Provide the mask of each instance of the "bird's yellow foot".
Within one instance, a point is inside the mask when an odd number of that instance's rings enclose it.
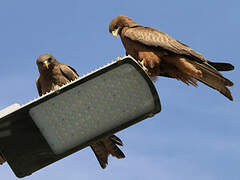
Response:
[[[148,73],[148,69],[145,67],[144,62],[144,58],[140,63],[143,69],[146,73]]]

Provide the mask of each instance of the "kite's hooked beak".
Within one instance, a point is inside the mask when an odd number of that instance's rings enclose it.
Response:
[[[113,36],[117,38],[118,36],[118,35],[120,28],[118,28],[112,31]]]
[[[47,60],[43,62],[45,67],[48,69],[49,69],[49,64]]]

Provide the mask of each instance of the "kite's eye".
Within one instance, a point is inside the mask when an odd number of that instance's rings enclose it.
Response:
[[[118,29],[118,26],[116,25],[114,25],[114,30]]]
[[[43,62],[40,61],[39,64],[42,65],[43,65]]]
[[[51,62],[52,60],[51,56],[49,59],[48,57],[48,62]]]

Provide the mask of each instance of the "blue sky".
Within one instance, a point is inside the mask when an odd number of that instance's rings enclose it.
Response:
[[[47,0],[36,1],[28,0],[9,0],[0,2],[0,20],[1,24],[0,43],[0,80],[1,84],[0,93],[0,109],[15,103],[24,104],[37,96],[35,81],[38,75],[37,67],[35,63],[37,57],[43,53],[51,53],[61,62],[73,66],[81,75],[89,72],[110,62],[117,56],[123,56],[125,52],[119,39],[115,39],[108,31],[108,25],[112,18],[120,14],[128,15],[141,25],[154,27],[187,44],[204,55],[207,59],[232,62],[235,66],[235,70],[223,74],[234,82],[235,86],[231,88],[234,99],[232,103],[219,93],[201,84],[199,88],[189,87],[176,80],[161,78],[155,83],[161,100],[162,112],[155,116],[118,133],[125,145],[122,149],[127,156],[123,161],[110,157],[108,169],[102,170],[90,148],[86,148],[35,173],[31,176],[23,179],[28,180],[49,180],[56,179],[60,180],[71,179],[99,179],[110,180],[131,179],[198,180],[240,180],[239,160],[240,148],[239,90],[239,61],[240,1],[230,1],[205,0],[199,1],[185,0],[181,1],[175,0],[169,1],[153,0],[143,1],[135,0],[107,1]],[[16,178],[7,163],[0,167],[1,179],[15,180]]]

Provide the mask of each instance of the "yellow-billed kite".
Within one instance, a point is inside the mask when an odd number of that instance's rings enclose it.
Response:
[[[227,71],[235,69],[230,63],[217,63],[206,60],[203,56],[186,45],[176,40],[165,33],[153,28],[141,26],[128,17],[121,14],[112,20],[109,25],[109,30],[116,38],[119,34],[126,50],[126,54],[131,56],[138,61],[151,77],[160,76],[175,78],[189,85],[197,86],[197,80],[217,90],[229,99],[233,100],[231,93],[227,86],[233,86],[233,83],[217,71]]]
[[[44,54],[40,56],[39,56],[36,63],[37,63],[38,68],[40,75],[36,82],[38,91],[40,96],[65,84],[79,77],[77,73],[73,68],[68,65],[59,63],[51,54]],[[96,156],[102,168],[105,168],[108,163],[108,157],[110,154],[113,156],[117,157],[118,159],[123,158],[125,157],[124,153],[119,149],[117,145],[123,146],[121,139],[114,135],[113,135],[92,143],[90,145]]]

